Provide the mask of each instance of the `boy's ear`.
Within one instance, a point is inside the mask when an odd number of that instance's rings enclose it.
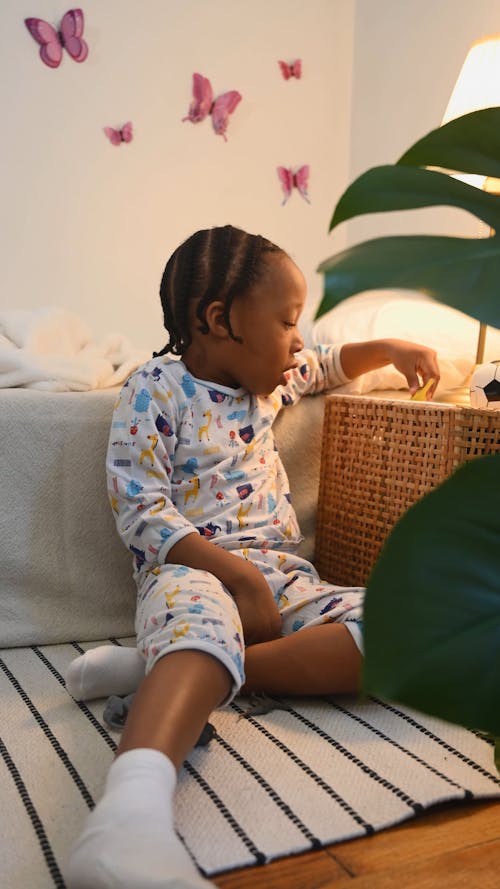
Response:
[[[210,333],[219,338],[224,339],[228,339],[230,335],[225,317],[224,310],[225,307],[223,301],[214,301],[209,304],[205,312],[205,319]]]

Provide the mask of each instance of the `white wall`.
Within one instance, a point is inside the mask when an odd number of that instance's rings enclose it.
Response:
[[[40,62],[37,46],[24,27],[23,18],[34,14],[56,23],[69,5],[55,0],[3,0],[0,9],[0,91],[3,123],[0,176],[0,307],[29,308],[56,303],[77,312],[88,322],[96,338],[115,330],[129,335],[135,345],[152,350],[164,344],[158,286],[166,259],[181,240],[200,227],[231,222],[274,239],[292,254],[305,271],[310,287],[309,318],[320,300],[321,278],[314,272],[319,261],[350,243],[385,233],[419,232],[478,235],[478,224],[458,210],[431,210],[364,217],[327,234],[332,209],[352,178],[375,164],[391,162],[423,134],[438,125],[468,48],[474,40],[499,30],[497,0],[307,0],[82,0],[90,58],[79,66],[66,55],[59,69],[52,71]],[[208,121],[198,125],[183,122],[191,96],[191,76],[196,69],[211,78],[216,93],[236,87],[244,96],[229,125],[227,144],[214,134]],[[310,207],[296,193],[284,208],[275,166],[311,163]],[[136,129],[133,143],[116,148],[108,144],[101,127],[131,118]],[[303,58],[304,79],[284,82],[275,60]]]
[[[314,268],[331,250],[328,224],[334,201],[349,179],[349,146],[353,32],[355,4],[352,0],[145,0],[82,0],[89,57],[83,64],[76,64],[66,55],[56,71],[44,66],[22,20],[33,14],[56,24],[69,5],[55,0],[3,0],[0,9],[0,86],[2,117],[0,306],[4,308],[32,308],[55,303],[76,312],[88,322],[96,338],[112,331],[125,332],[137,346],[153,349],[164,345],[158,287],[165,261],[180,241],[199,228],[229,222],[266,235],[287,249],[302,267],[310,283],[310,316],[320,298],[321,281]],[[213,133],[210,123],[180,123],[189,106],[193,70],[210,77],[216,93],[237,88],[244,96],[229,125],[227,144]],[[310,207],[296,193],[283,208],[275,167],[311,163]],[[102,133],[102,126],[119,124],[131,118],[136,133],[132,144],[113,148]],[[283,81],[276,59],[291,59],[303,58],[303,80]]]

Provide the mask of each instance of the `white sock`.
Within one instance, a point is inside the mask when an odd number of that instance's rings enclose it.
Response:
[[[146,748],[137,748],[126,752],[116,759],[109,772],[103,797],[88,818],[83,832],[72,851],[66,876],[68,889],[200,889],[214,885],[202,878],[188,853],[176,835],[173,824],[172,800],[176,782],[176,770],[170,759],[158,750]]]
[[[65,680],[67,690],[76,701],[105,697],[112,694],[121,695],[126,695],[136,691],[145,674],[145,662],[143,657],[136,648],[112,645],[105,645],[90,650],[79,656],[69,664]]]

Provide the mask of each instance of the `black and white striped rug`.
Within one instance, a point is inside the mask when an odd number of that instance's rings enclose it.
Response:
[[[242,698],[210,718],[217,732],[207,748],[195,748],[181,773],[176,800],[176,828],[202,871],[209,876],[232,868],[251,865],[379,831],[411,817],[439,802],[500,796],[500,781],[494,766],[492,746],[475,734],[408,709],[373,700],[363,703],[340,697],[333,700],[289,699],[290,709],[241,718],[249,703]],[[76,704],[65,691],[63,676],[70,661],[82,650],[99,643],[75,644],[0,650],[1,742],[0,886],[4,889],[65,887],[64,873],[69,847],[80,831],[85,815],[99,797],[119,736],[107,730],[102,720],[104,701]]]

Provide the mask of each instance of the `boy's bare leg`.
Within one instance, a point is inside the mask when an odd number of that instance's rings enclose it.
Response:
[[[232,680],[226,668],[210,654],[195,650],[186,649],[166,655],[158,661],[143,681],[134,697],[117,752],[117,756],[133,748],[150,747],[166,754],[178,770],[197,741],[211,713],[229,696]]]
[[[199,889],[213,885],[201,877],[189,855],[175,833],[173,818],[173,798],[176,782],[176,772],[198,738],[210,714],[230,694],[232,679],[227,669],[214,657],[203,652],[184,649],[167,655],[157,662],[136,693],[118,751],[118,755],[109,772],[103,797],[88,818],[83,833],[73,849],[67,876],[68,889],[168,889]]]
[[[331,622],[303,629],[285,637],[247,647],[245,654],[245,667],[246,681],[240,693],[265,692],[271,695],[315,695],[353,693],[359,690],[361,679],[362,656],[347,628],[342,624]]]

